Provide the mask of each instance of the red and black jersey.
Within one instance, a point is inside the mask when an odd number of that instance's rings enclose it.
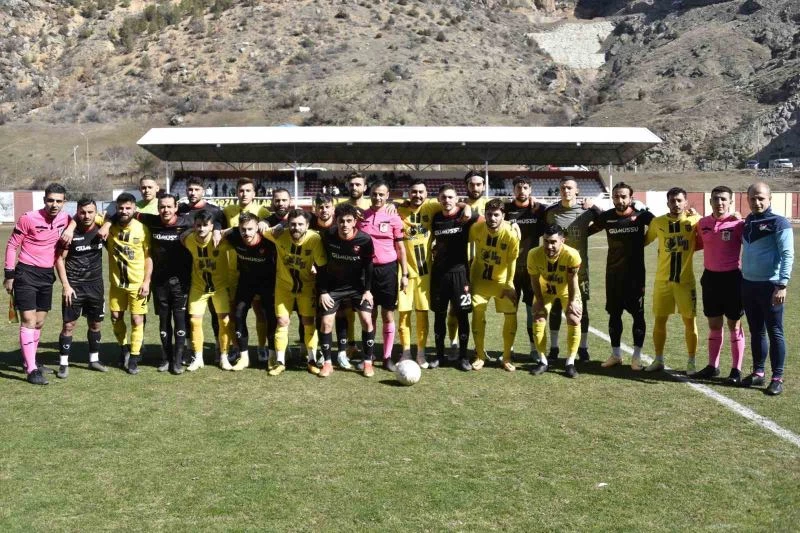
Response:
[[[327,264],[320,268],[317,277],[317,285],[319,293],[335,291],[356,291],[360,293],[371,289],[373,268],[373,245],[371,237],[359,229],[351,239],[344,239],[339,236],[337,227],[333,227],[322,234],[322,240],[327,258]]]

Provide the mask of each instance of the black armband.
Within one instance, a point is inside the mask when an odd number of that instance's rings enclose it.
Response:
[[[4,269],[4,278],[5,280],[14,279],[15,277],[15,269]]]

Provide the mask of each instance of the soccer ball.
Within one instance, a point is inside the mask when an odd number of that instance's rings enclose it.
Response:
[[[418,382],[421,377],[421,368],[414,360],[404,360],[397,364],[396,372],[395,372],[397,380],[403,385],[410,386]]]

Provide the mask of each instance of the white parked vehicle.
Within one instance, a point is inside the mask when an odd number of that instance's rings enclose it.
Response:
[[[779,158],[770,161],[770,168],[787,169],[793,169],[794,167],[791,159],[785,158]]]

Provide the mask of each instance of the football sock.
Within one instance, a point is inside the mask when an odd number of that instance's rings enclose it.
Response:
[[[410,326],[411,318],[411,311],[401,311],[399,314],[399,328],[398,326],[400,340],[403,351],[407,351],[410,350],[411,344],[411,330]]]
[[[655,353],[656,357],[663,356],[666,339],[667,331],[666,327],[668,316],[656,316],[653,331],[653,340]]]
[[[232,337],[230,316],[226,314],[225,316],[219,318],[219,341],[221,348],[221,353],[228,353],[231,342],[231,337]],[[248,349],[246,345],[244,349]]]
[[[37,368],[36,361],[36,350],[34,338],[34,329],[20,326],[20,345],[24,363],[26,373],[30,373]]]
[[[634,346],[643,346],[646,334],[646,323],[643,310],[638,310],[632,314],[633,318],[632,333]]]
[[[34,346],[35,350],[38,351],[39,342],[40,342],[41,333],[41,329],[34,328],[33,330],[33,334]]]
[[[436,355],[439,358],[444,357],[445,336],[447,332],[447,315],[443,312],[436,312],[434,315],[434,336]]]
[[[622,318],[621,313],[614,313],[609,315],[608,328],[608,332],[610,339],[611,346],[620,346],[623,327]]]
[[[467,351],[468,347],[470,330],[469,321],[469,313],[462,311],[460,311],[457,316],[459,325],[458,329],[459,347],[459,357],[463,359],[467,358]]]
[[[720,356],[724,333],[722,328],[718,329],[709,329],[708,338],[708,357],[709,365],[718,369],[719,365]]]
[[[315,356],[318,345],[318,339],[319,341],[317,330],[313,325],[306,325],[304,328],[304,342],[306,347],[308,351],[308,361],[317,361]]]
[[[320,333],[320,344],[322,353],[325,361],[330,363],[331,359],[331,350],[332,338],[333,336],[331,331],[327,333]]]
[[[374,329],[371,331],[366,331],[362,330],[362,343],[364,354],[364,361],[372,361],[374,357],[374,345],[375,333]]]
[[[70,353],[72,341],[73,339],[71,335],[67,336],[68,335],[59,334],[59,347],[60,355],[69,357]]]
[[[335,319],[335,328],[337,340],[338,348],[338,352],[345,352],[346,354],[348,339],[348,330],[347,332],[348,325],[346,316],[341,316],[341,317],[337,315]]]
[[[612,346],[612,353],[615,357],[620,358],[621,358],[621,347],[619,346]]]
[[[99,353],[97,352],[90,352],[89,355],[89,362],[99,362]]]
[[[684,323],[685,335],[685,341],[687,349],[687,354],[691,357],[695,357],[698,341],[698,331],[695,317],[681,317]]]
[[[95,331],[89,330],[87,333],[88,348],[90,355],[99,353],[100,344],[101,338],[101,331]]]
[[[732,362],[732,366],[737,369],[741,370],[743,356],[745,344],[743,330],[740,326],[731,336],[730,343],[731,341]]]
[[[534,322],[534,338],[537,350],[540,354],[540,358],[546,358],[545,355],[547,352],[547,320],[538,320]]]
[[[284,326],[280,326],[276,329],[275,338],[275,346],[277,352],[285,352],[288,346],[288,325]]]
[[[284,365],[285,365],[285,351],[283,350],[276,350],[276,359],[279,364]]]
[[[429,328],[429,315],[428,311],[416,311],[416,322],[417,344],[418,351],[420,350],[424,350],[428,340]]]
[[[121,346],[128,344],[127,335],[127,327],[123,317],[116,320],[112,318],[112,327],[117,343]]]
[[[345,312],[346,326],[348,344],[354,347],[356,346],[355,328],[356,316],[355,312],[352,308],[348,308]]]
[[[451,344],[455,342],[457,338],[458,332],[458,320],[457,316],[453,313],[449,313],[447,316],[447,334]]]
[[[570,365],[574,365],[576,356],[575,355],[571,355],[567,357],[565,364],[566,366]]]
[[[475,345],[477,359],[486,360],[485,344],[485,321],[486,307],[485,303],[480,305],[474,306],[473,311],[472,330],[473,338]]]
[[[203,350],[204,337],[203,330],[203,316],[190,316],[191,339],[192,349],[195,354],[202,354]]]
[[[588,348],[588,335],[586,335],[582,334],[579,343],[580,348],[584,348],[584,349]]]
[[[256,313],[256,327],[258,347],[262,348],[266,347],[267,343],[267,324],[266,319],[262,316],[262,313]]]
[[[533,331],[533,317],[532,306],[525,304],[526,314],[526,329],[531,347],[534,348],[535,342]]]
[[[577,355],[578,348],[580,344],[582,337],[582,333],[579,325],[567,325],[567,350],[570,357]]]
[[[633,358],[641,358],[641,354],[642,348],[643,347],[635,345],[633,348],[633,355],[632,353]]]
[[[136,356],[140,355],[144,337],[144,322],[139,324],[132,324],[131,331],[131,356]]]
[[[68,364],[69,356],[67,355],[60,355],[59,360],[60,360],[59,364],[61,365],[59,366],[68,366],[69,362]]]
[[[392,354],[392,350],[394,342],[395,331],[395,327],[394,322],[383,322],[383,358],[386,359],[390,358]]]
[[[502,329],[503,339],[503,362],[511,362],[511,350],[513,346],[516,334],[518,323],[516,313],[506,313],[504,316],[503,331]]]

